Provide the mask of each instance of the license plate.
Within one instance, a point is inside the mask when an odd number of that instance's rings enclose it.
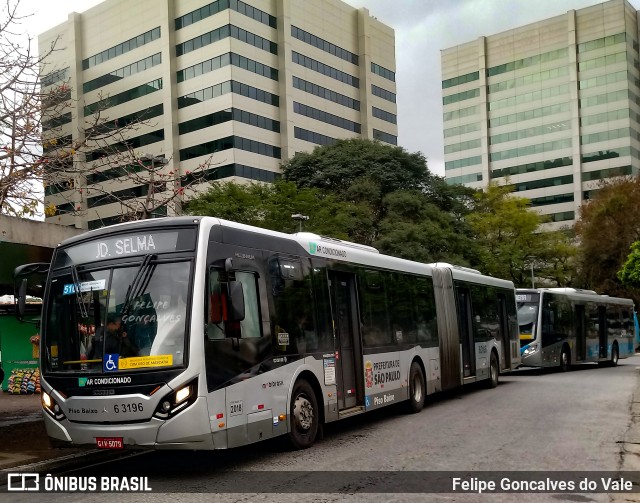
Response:
[[[96,437],[97,447],[104,449],[123,449],[123,441],[122,437]]]

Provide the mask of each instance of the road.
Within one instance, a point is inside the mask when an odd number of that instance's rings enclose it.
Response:
[[[430,402],[420,414],[409,415],[394,407],[329,425],[325,429],[324,439],[306,451],[291,451],[280,441],[271,441],[235,450],[210,452],[154,452],[91,467],[82,467],[68,474],[79,476],[149,476],[153,494],[108,495],[92,494],[48,495],[47,501],[81,502],[103,501],[107,498],[120,501],[210,501],[217,489],[255,488],[250,485],[257,481],[267,493],[215,495],[216,501],[393,501],[538,501],[609,502],[612,498],[606,494],[494,494],[490,495],[458,494],[404,494],[397,486],[386,494],[366,493],[367,485],[379,483],[387,471],[537,471],[614,471],[623,468],[623,442],[631,426],[631,401],[639,383],[640,356],[621,361],[617,368],[583,366],[566,373],[535,370],[518,371],[502,376],[497,390],[486,390],[476,386],[438,397]],[[360,483],[349,486],[351,493],[308,494],[303,498],[292,492],[306,492],[309,482],[299,471],[355,471],[367,471]],[[616,501],[640,501],[638,495],[616,496]],[[26,497],[13,494],[12,501],[32,501]],[[286,472],[285,481],[276,472]]]

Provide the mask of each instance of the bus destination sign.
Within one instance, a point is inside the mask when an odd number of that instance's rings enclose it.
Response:
[[[62,266],[66,263],[85,263],[100,260],[150,254],[167,253],[189,249],[193,249],[195,238],[195,234],[192,229],[150,232],[143,231],[133,234],[116,235],[66,248],[59,251],[56,261],[56,266]],[[191,238],[185,240],[185,237]]]

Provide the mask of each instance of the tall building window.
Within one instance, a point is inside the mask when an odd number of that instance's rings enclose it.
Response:
[[[298,127],[294,127],[294,137],[301,140],[320,145],[330,145],[336,142],[336,139],[322,134],[304,129]]]
[[[82,67],[84,71],[92,67],[126,53],[153,41],[160,38],[160,27],[157,27],[151,30],[119,44],[103,51],[82,61]]]
[[[146,70],[150,68],[161,64],[161,52],[153,55],[136,62],[84,83],[83,86],[83,91],[86,93],[105,86],[113,82],[118,81]]]
[[[315,108],[296,102],[294,102],[294,112],[332,125],[358,133],[362,132],[360,124]]]
[[[257,74],[278,81],[278,70],[240,55],[230,52],[205,61],[178,71],[177,74],[177,80],[179,83],[184,81],[216,70],[222,67],[230,65],[236,66]]]
[[[360,111],[360,102],[357,100],[310,82],[306,81],[295,76],[293,76],[293,87],[314,95],[355,110]]]
[[[397,145],[397,136],[381,131],[374,129],[373,130],[373,138],[380,141],[393,145]]]
[[[477,80],[479,80],[479,72],[473,72],[448,79],[442,81],[442,90],[447,88],[456,86]]]
[[[240,0],[217,0],[200,8],[195,10],[175,19],[175,31],[195,23],[229,8],[273,28],[277,28],[277,21],[275,17],[248,4]]]
[[[295,63],[332,78],[357,88],[359,87],[359,80],[358,78],[325,64],[303,55],[292,50],[292,61]]]
[[[214,43],[225,38],[232,37],[273,54],[277,54],[277,44],[241,28],[228,24],[177,45],[176,46],[176,56],[180,56]]]
[[[84,113],[85,117],[99,111],[118,105],[155,92],[162,89],[162,79],[157,79],[147,83],[109,97],[84,107]]]
[[[337,57],[356,65],[358,65],[358,56],[334,44],[320,38],[295,26],[291,25],[291,35],[295,38],[322,50]]]
[[[263,90],[235,81],[227,81],[185,95],[178,98],[178,108],[183,108],[206,101],[231,92],[237,94],[277,107],[279,107],[279,97]]]
[[[372,73],[376,74],[391,81],[395,82],[395,73],[391,70],[385,68],[375,63],[371,62],[371,69]]]

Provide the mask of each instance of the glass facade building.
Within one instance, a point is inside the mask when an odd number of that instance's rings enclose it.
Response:
[[[535,210],[549,217],[549,228],[557,228],[573,224],[579,214],[579,206],[592,195],[603,178],[640,173],[640,81],[638,12],[625,0],[612,0],[587,8],[569,11],[562,15],[454,47],[442,51],[442,92],[445,152],[445,176],[449,184],[458,183],[477,188],[485,187],[492,182],[514,184],[518,195],[530,199]]]
[[[395,31],[370,15],[366,8],[356,9],[339,0],[214,0],[107,0],[82,13],[71,13],[67,21],[38,36],[42,54],[55,42],[56,49],[42,67],[43,92],[63,86],[69,91],[45,113],[44,147],[47,152],[78,143],[88,135],[105,134],[136,119],[145,120],[132,131],[108,140],[110,153],[132,149],[138,155],[162,156],[169,162],[157,168],[175,176],[176,182],[154,190],[175,190],[179,185],[201,180],[203,190],[211,180],[272,182],[279,176],[281,164],[297,153],[344,138],[367,138],[397,145]],[[117,221],[122,210],[117,195],[144,199],[148,185],[126,176],[133,169],[130,163],[113,163],[100,149],[82,148],[73,152],[73,166],[86,166],[58,183],[45,187],[45,204],[56,209],[56,214],[47,218],[48,222],[88,229]]]

